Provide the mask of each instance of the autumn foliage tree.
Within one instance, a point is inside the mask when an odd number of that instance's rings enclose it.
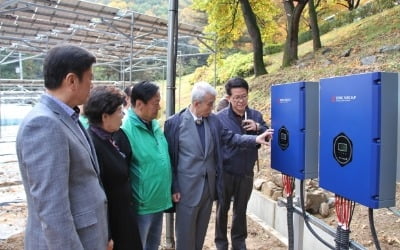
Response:
[[[253,49],[253,55],[254,73],[256,76],[266,74],[267,72],[263,59],[263,42],[270,41],[276,30],[277,25],[273,18],[280,12],[272,0],[193,0],[194,8],[204,11],[208,14],[208,24],[205,29],[205,33],[212,33],[216,34],[216,39],[217,51],[221,52],[224,49],[233,47],[234,43],[244,36],[246,31],[250,37]]]

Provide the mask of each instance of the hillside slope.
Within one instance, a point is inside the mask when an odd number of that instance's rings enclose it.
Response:
[[[296,65],[282,69],[279,68],[281,63],[282,53],[278,53],[265,58],[273,64],[267,67],[270,74],[262,76],[256,78],[248,79],[251,87],[250,102],[251,106],[263,111],[266,119],[269,119],[269,90],[271,85],[276,84],[300,81],[318,81],[322,78],[376,71],[395,72],[400,72],[400,50],[383,53],[379,51],[385,46],[400,46],[400,5],[381,13],[353,23],[330,32],[321,37],[323,48],[315,53],[312,50],[312,41],[299,45],[299,59]],[[368,65],[363,65],[360,60],[369,56],[375,57],[376,61],[372,64]],[[343,56],[349,51],[349,56]]]
[[[331,32],[322,36],[323,48],[319,51],[313,54],[311,42],[303,44],[299,47],[300,58],[296,65],[283,69],[279,69],[280,60],[283,54],[275,54],[267,59],[274,62],[270,67],[270,74],[249,80],[251,86],[250,105],[261,111],[266,121],[270,123],[270,85],[300,81],[318,81],[322,78],[377,71],[392,72],[400,72],[400,5],[377,15],[364,19]],[[398,216],[386,209],[378,209],[374,211],[375,225],[380,243],[382,249],[389,250],[400,249],[400,240],[399,236],[400,220]],[[372,239],[368,217],[368,209],[361,205],[356,205],[354,212],[350,238],[363,245],[368,249],[375,249]],[[273,175],[279,173],[270,168],[270,148],[264,146],[259,152],[260,164],[260,171],[256,172],[255,177],[270,181]],[[329,216],[323,220],[334,229],[337,225],[336,214],[332,207]],[[396,209],[400,211],[400,183],[397,183],[396,204]],[[376,59],[372,64],[363,64],[362,61],[367,57]],[[398,48],[390,52],[381,52],[384,47]]]

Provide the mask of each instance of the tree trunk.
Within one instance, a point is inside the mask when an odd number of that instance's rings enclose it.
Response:
[[[294,6],[294,0],[284,0],[284,6],[287,18],[287,35],[284,50],[283,60],[282,63],[282,67],[286,67],[291,65],[295,61],[298,59],[298,39],[299,25],[301,14],[308,0],[296,1],[298,5]]]
[[[319,28],[318,23],[316,10],[315,9],[314,0],[310,0],[308,1],[309,11],[310,23],[312,35],[313,43],[313,50],[314,52],[321,48],[322,47],[321,42]]]
[[[241,7],[247,28],[247,29],[252,41],[253,51],[253,56],[254,72],[255,76],[263,75],[268,73],[265,66],[263,59],[263,45],[259,28],[257,23],[255,14],[254,13],[248,0],[240,0]]]

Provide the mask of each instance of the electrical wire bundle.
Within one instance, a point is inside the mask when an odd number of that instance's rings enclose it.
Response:
[[[294,177],[283,174],[282,175],[282,179],[284,190],[286,194],[287,197],[293,196],[295,182],[295,178]]]
[[[293,250],[294,248],[294,239],[293,218],[294,209],[293,204],[293,197],[295,182],[295,178],[284,174],[282,174],[282,180],[285,194],[286,194],[287,201],[286,205],[287,211],[288,234],[288,248],[289,250]]]
[[[338,195],[335,195],[335,206],[338,224],[335,241],[336,243],[336,250],[345,250],[349,249],[350,241],[349,242],[350,229],[350,225],[352,218],[355,206],[355,202],[347,199]]]

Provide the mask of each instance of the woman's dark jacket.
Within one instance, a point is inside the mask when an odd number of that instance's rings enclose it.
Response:
[[[109,228],[110,226],[111,237],[114,242],[114,250],[141,250],[142,248],[140,237],[137,224],[136,214],[134,207],[129,179],[129,166],[130,158],[132,153],[130,147],[128,139],[121,129],[114,135],[118,137],[118,145],[116,148],[109,140],[109,138],[104,137],[94,132],[93,128],[89,127],[88,131],[93,141],[100,168],[100,172],[101,180],[108,200]]]

